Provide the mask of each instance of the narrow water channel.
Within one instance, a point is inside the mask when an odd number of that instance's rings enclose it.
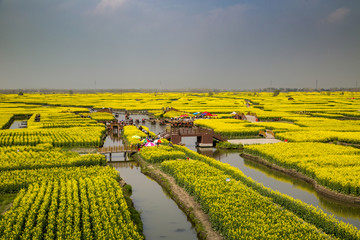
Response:
[[[133,193],[131,197],[134,203],[135,208],[141,213],[141,217],[143,224],[144,234],[147,240],[170,239],[172,240],[197,239],[197,235],[195,230],[187,219],[186,215],[180,210],[176,204],[160,186],[154,181],[152,179],[141,173],[140,168],[136,162],[119,162],[117,163],[112,163],[116,170],[119,171],[120,175],[126,182],[132,186]]]

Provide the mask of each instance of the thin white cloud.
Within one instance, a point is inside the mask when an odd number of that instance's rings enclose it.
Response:
[[[325,22],[330,23],[339,23],[343,21],[348,15],[350,11],[350,9],[348,8],[339,8],[329,14],[325,19]]]
[[[100,0],[102,1],[98,3],[96,7],[91,13],[98,15],[105,13],[108,11],[116,10],[117,9],[123,6],[127,1],[128,0]]]

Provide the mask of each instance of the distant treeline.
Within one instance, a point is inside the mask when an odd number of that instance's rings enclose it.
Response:
[[[197,88],[189,88],[185,89],[0,89],[0,93],[5,94],[33,93],[54,94],[64,93],[65,94],[73,94],[78,93],[82,94],[91,93],[118,93],[135,92],[146,93],[169,92],[187,92],[206,93],[229,92],[272,92],[276,90],[283,92],[296,92],[329,91],[354,91],[359,92],[360,88],[333,88],[327,89],[323,88],[319,89],[309,88],[270,88],[248,89],[219,89]]]

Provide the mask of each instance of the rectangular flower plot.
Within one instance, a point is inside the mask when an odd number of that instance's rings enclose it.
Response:
[[[52,129],[53,128],[45,129],[24,129],[4,130],[0,132],[0,146],[15,146],[27,145],[34,146],[40,143],[50,143],[54,146],[59,147],[72,147],[76,146],[83,147],[99,147],[101,138],[103,131],[106,129],[102,126],[103,127],[84,128],[80,128],[80,127]]]
[[[117,181],[110,178],[82,178],[78,179],[66,180],[65,179],[44,183],[36,183],[32,185],[26,190],[22,190],[14,201],[13,205],[9,211],[5,213],[0,222],[0,235],[4,239],[117,239],[144,239],[139,233],[136,226],[131,219],[129,210],[121,189]]]
[[[6,127],[9,123],[13,117],[13,114],[6,113],[2,113],[0,116],[0,129],[2,129]]]
[[[36,169],[24,170],[4,171],[0,172],[0,193],[12,193],[17,192],[23,188],[27,188],[30,184],[49,181],[55,181],[63,179],[71,179],[88,178],[101,177],[112,178],[116,180],[120,180],[118,172],[113,168],[109,166],[81,166],[79,167],[60,167],[48,168]]]
[[[3,171],[17,170],[30,169],[49,168],[54,167],[66,167],[77,166],[104,165],[106,164],[106,160],[105,156],[98,154],[93,154],[79,155],[79,153],[63,151],[59,148],[53,148],[51,144],[38,144],[37,146],[33,146],[25,147],[24,146],[18,147],[17,146],[11,147],[0,147],[0,172]]]
[[[186,158],[186,154],[184,152],[175,150],[172,147],[168,146],[158,146],[160,147],[152,148],[142,148],[140,152],[141,157],[147,161],[151,163],[155,163],[162,162],[166,160],[175,159],[184,159]]]

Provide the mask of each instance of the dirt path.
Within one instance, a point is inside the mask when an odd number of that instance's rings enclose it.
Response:
[[[202,226],[203,230],[199,233],[197,228],[198,235],[200,239],[218,240],[222,240],[223,238],[219,233],[215,232],[212,228],[208,215],[203,212],[199,203],[196,202],[192,196],[187,193],[184,189],[176,184],[175,179],[171,176],[163,172],[159,169],[155,168],[151,165],[147,165],[147,168],[150,170],[148,174],[162,186],[169,191],[172,198],[183,210],[191,219],[195,221]]]
[[[229,143],[238,144],[240,143],[244,145],[259,144],[265,144],[281,142],[281,141],[277,139],[263,138],[258,138],[256,139],[232,139],[228,140]]]
[[[256,117],[251,115],[246,115],[246,117],[247,121],[252,122],[256,122]]]

